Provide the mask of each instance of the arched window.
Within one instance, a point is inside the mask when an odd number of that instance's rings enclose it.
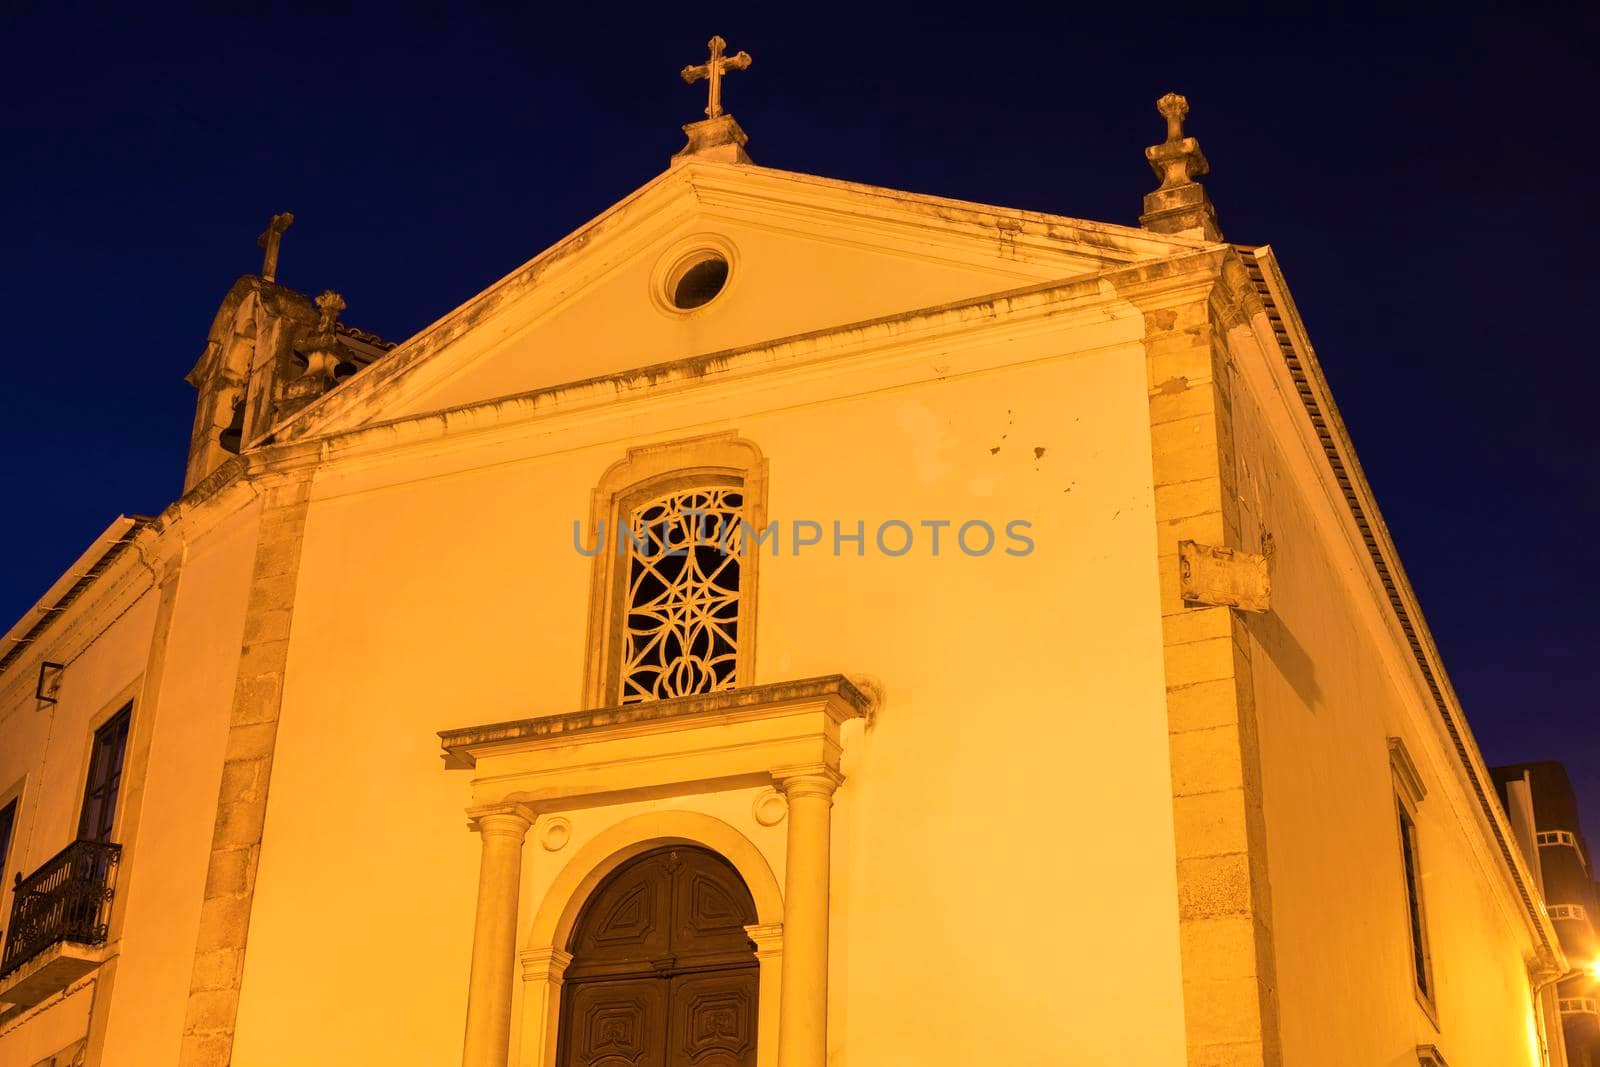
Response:
[[[605,474],[595,493],[590,543],[602,547],[595,557],[585,694],[590,706],[636,703],[728,689],[750,682],[754,647],[754,603],[758,545],[749,541],[749,532],[765,529],[765,463],[756,447],[730,433],[633,449]]]

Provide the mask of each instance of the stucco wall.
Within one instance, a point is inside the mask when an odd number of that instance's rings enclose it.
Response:
[[[0,1063],[26,1065],[32,1065],[72,1046],[83,1039],[89,1028],[89,1018],[94,998],[94,982],[84,978],[57,997],[52,998],[6,1026],[0,1036]]]
[[[1435,1044],[1454,1067],[1538,1063],[1536,1028],[1523,960],[1533,944],[1492,856],[1481,821],[1404,647],[1375,599],[1364,562],[1319,482],[1318,462],[1291,428],[1294,396],[1279,393],[1259,367],[1247,367],[1233,403],[1243,532],[1248,542],[1272,533],[1272,612],[1248,618],[1260,732],[1284,1062],[1297,1065],[1415,1064],[1417,1044]],[[1420,769],[1428,793],[1417,813],[1423,893],[1438,1008],[1437,1027],[1414,997],[1401,855],[1387,738],[1400,737]]]
[[[356,390],[360,400],[313,414],[310,424],[347,429],[369,418],[419,414],[614,372],[733,349],[1040,283],[1055,282],[1192,248],[1191,242],[1112,226],[927,197],[755,167],[697,160],[658,177],[419,335]],[[682,315],[650,306],[664,304],[665,277],[684,253],[697,248],[715,249],[732,264],[728,285],[713,314]],[[369,388],[400,370],[398,390]],[[415,358],[444,348],[447,358]]]
[[[770,517],[868,523],[867,557],[836,557],[824,546],[761,561],[757,682],[841,672],[875,676],[888,699],[872,730],[851,724],[833,819],[832,1061],[836,1064],[987,1062],[1182,1063],[1174,866],[1151,506],[1149,437],[1139,319],[1094,326],[951,354],[893,373],[864,366],[600,414],[550,433],[537,423],[325,471],[316,480],[301,563],[288,672],[233,1061],[239,1067],[346,1061],[435,1064],[459,1057],[479,847],[463,824],[469,774],[441,769],[436,729],[576,709],[580,699],[591,564],[572,547],[572,520],[588,516],[590,489],[629,444],[734,429],[770,459]],[[967,558],[946,539],[936,559],[925,540],[902,559],[878,554],[870,531],[888,519],[1031,520],[1034,554]],[[754,827],[746,799],[680,800],[740,822],[782,876],[782,833]],[[569,852],[547,853],[529,838],[522,922]],[[574,815],[575,840],[600,829]]]
[[[69,659],[56,706],[37,706],[31,682],[0,721],[0,791],[25,780],[8,873],[31,873],[75,838],[93,734],[98,725],[131,700],[134,708],[112,840],[123,845],[105,964],[54,999],[0,1025],[0,1063],[30,1064],[85,1036],[93,1009],[96,1031],[90,1053],[108,1064],[175,1063],[220,774],[222,739],[239,651],[245,591],[254,543],[254,510],[247,507],[197,536],[167,574],[175,574],[170,617],[163,617],[162,590],[136,548],[105,576],[44,639],[44,655]],[[99,633],[75,655],[80,625]],[[8,923],[10,892],[0,891]],[[165,654],[152,650],[165,639]]]
[[[33,698],[37,667],[29,660],[19,665],[28,675],[8,677],[9,704],[0,720],[0,796],[7,795],[20,783],[20,801],[0,903],[0,924],[10,925],[13,876],[30,874],[75,839],[94,729],[131,699],[143,673],[157,604],[155,592],[137,593],[142,576],[123,572],[127,593],[118,607],[101,613],[102,634],[67,663],[56,705],[44,705]],[[81,982],[65,994],[0,1023],[0,1063],[29,1063],[54,1053],[86,1034],[93,983]]]
[[[8,788],[21,778],[26,780],[12,845],[11,872],[29,873],[75,839],[94,727],[134,696],[129,690],[143,674],[155,612],[155,595],[147,592],[67,666],[56,705],[36,703],[30,683],[0,722],[7,743],[0,750],[0,788]],[[3,897],[9,908],[9,885]]]
[[[547,319],[471,334],[452,350],[450,359],[462,369],[407,407],[408,412],[422,412],[696,355],[952,301],[987,291],[1002,291],[1049,279],[1050,273],[1026,264],[997,262],[992,269],[892,255],[803,236],[771,226],[698,215],[672,228],[583,293],[584,298],[553,310]],[[737,249],[737,260],[720,313],[714,316],[635,315],[626,334],[614,332],[616,308],[641,304],[651,293],[653,272],[687,241],[692,243],[710,227]],[[783,300],[740,299],[741,290],[782,291]]]
[[[246,508],[201,537],[186,553],[179,579],[158,691],[153,694],[155,712],[137,839],[130,854],[125,885],[128,901],[111,1005],[107,1016],[103,1064],[176,1063],[221,774],[224,741],[238,662],[247,588],[256,537],[256,508]]]

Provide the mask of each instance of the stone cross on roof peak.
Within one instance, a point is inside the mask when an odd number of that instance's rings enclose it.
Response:
[[[714,36],[708,41],[709,57],[707,63],[686,67],[680,72],[683,79],[688,85],[705,78],[708,82],[708,105],[704,111],[708,118],[714,119],[724,114],[721,102],[721,79],[729,70],[744,70],[750,67],[752,58],[746,51],[741,51],[732,56],[725,56],[726,40],[719,36]]]
[[[723,110],[721,96],[722,77],[729,71],[748,69],[752,61],[749,53],[741,51],[731,56],[726,54],[726,42],[721,36],[713,36],[708,43],[709,59],[705,64],[685,67],[681,72],[682,80],[691,85],[703,79],[708,81],[708,104],[705,110],[706,118],[682,127],[688,138],[688,144],[672,158],[672,165],[677,166],[692,160],[740,163],[750,163],[750,158],[744,148],[748,138],[733,117]]]

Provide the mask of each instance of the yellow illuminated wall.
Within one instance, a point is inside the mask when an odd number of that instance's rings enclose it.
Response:
[[[854,671],[877,677],[889,697],[873,728],[847,731],[844,786],[835,800],[831,1038],[839,1063],[1023,1061],[1046,1050],[1105,1062],[1182,1063],[1171,818],[1154,583],[1148,436],[1138,318],[1124,312],[1096,323],[896,367],[880,358],[710,397],[574,421],[559,434],[514,427],[464,449],[436,449],[318,477],[302,563],[291,660],[234,1062],[240,1067],[286,1062],[309,1041],[328,1055],[423,1063],[459,1055],[479,843],[464,827],[467,775],[440,770],[434,729],[579,708],[591,564],[572,549],[572,519],[588,516],[590,490],[628,445],[731,429],[760,447],[770,462],[770,517],[868,523],[867,557],[811,550],[761,561],[757,681]],[[883,519],[1029,519],[1037,550],[1027,558],[963,556],[946,530],[942,549],[887,559],[870,542]],[[636,809],[572,813],[575,843],[558,854],[527,846],[523,919],[582,840]],[[783,831],[758,828],[743,793],[658,802],[722,815],[758,842],[781,877]]]
[[[1257,359],[1243,359],[1233,407],[1243,528],[1271,532],[1274,545],[1271,614],[1247,617],[1260,732],[1284,1062],[1290,1064],[1402,1063],[1421,1045],[1436,1045],[1452,1064],[1537,1064],[1535,1017],[1526,964],[1535,942],[1445,733],[1345,508],[1309,456],[1307,431],[1294,412],[1300,400]],[[1399,736],[1417,765],[1428,793],[1416,810],[1423,893],[1438,1021],[1415,998],[1395,798],[1387,741]]]

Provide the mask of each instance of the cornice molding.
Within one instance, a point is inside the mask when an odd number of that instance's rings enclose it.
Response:
[[[321,436],[266,446],[246,456],[250,472],[284,470],[429,446],[444,439],[499,431],[520,432],[533,421],[613,409],[620,415],[628,405],[657,401],[674,392],[764,383],[774,370],[796,371],[849,358],[856,366],[919,359],[978,346],[997,334],[1012,340],[1038,333],[1107,321],[1110,307],[1143,301],[1142,307],[1184,302],[1212,287],[1221,250],[1212,249],[1157,263],[1136,265],[1094,276],[1035,286],[611,374],[436,411],[367,424]]]
[[[1228,249],[1224,246],[1211,246],[1181,256],[1114,272],[1107,272],[1104,276],[1119,297],[1131,303],[1144,313],[1192,303],[1200,299],[1216,300],[1221,286]]]
[[[611,271],[633,246],[645,244],[671,224],[649,225],[676,206],[688,208],[694,203],[681,195],[693,168],[705,164],[695,164],[660,174],[462,304],[441,316],[349,379],[340,388],[322,396],[272,429],[278,440],[308,437],[337,427],[341,419],[357,415],[375,392],[388,392],[430,360],[433,355],[494,314],[511,299],[525,293],[548,293],[548,300],[529,309],[535,318],[556,308],[576,288],[585,287]]]
[[[1263,365],[1288,377],[1288,389],[1277,389],[1302,437],[1307,453],[1321,470],[1322,484],[1356,558],[1364,561],[1363,576],[1373,594],[1372,605],[1383,614],[1397,649],[1402,649],[1421,704],[1433,711],[1433,721],[1443,732],[1457,781],[1471,799],[1487,855],[1499,861],[1491,864],[1541,950],[1560,955],[1554,927],[1543,911],[1531,874],[1517,852],[1490,778],[1431,635],[1343,423],[1304,326],[1270,246],[1237,251],[1259,274],[1264,309],[1254,320],[1252,332],[1268,361]],[[1287,342],[1279,340],[1268,317],[1275,310]]]
[[[1152,234],[1135,228],[893,190],[741,164],[735,165],[696,160],[664,172],[463,304],[435,321],[334,391],[324,395],[274,428],[275,438],[283,440],[346,430],[377,413],[374,402],[380,394],[412,395],[434,383],[421,371],[441,349],[506,307],[513,296],[532,302],[520,310],[524,328],[558,309],[695,208],[735,213],[761,207],[766,226],[774,211],[821,222],[809,237],[852,244],[849,234],[874,235],[873,241],[854,240],[937,260],[996,269],[1007,260],[1058,264],[1066,272],[1088,274],[1127,264],[1150,262],[1223,246],[1179,236]]]
[[[89,585],[59,613],[45,617],[43,627],[0,674],[0,717],[14,707],[25,703],[36,682],[39,662],[49,659],[69,666],[165,576],[167,568],[156,549],[159,536],[156,521],[138,519],[103,571],[93,576]]]
[[[1132,302],[1144,308],[1184,302],[1214,285],[1220,249],[1208,248],[1171,260],[1125,267],[1093,276],[1035,286],[643,368],[361,427],[325,436],[270,444],[227,461],[167,508],[140,533],[141,559],[159,568],[180,561],[188,545],[275,486],[302,479],[329,464],[435,447],[446,438],[465,442],[485,434],[522,431],[530,422],[585,415],[608,407],[622,416],[631,405],[654,402],[673,391],[738,388],[740,382],[760,382],[776,370],[802,371],[808,367],[851,358],[860,367],[967,349],[999,333],[1010,339],[1104,321],[1108,305]]]
[[[1086,244],[1097,246],[1106,257],[1131,262],[1154,259],[1212,246],[1216,243],[1177,235],[1157,235],[1141,228],[1019,208],[969,201],[753,165],[735,166],[701,162],[688,174],[699,201],[709,207],[727,207],[742,204],[813,206],[829,211],[840,210],[851,219],[877,218],[909,223],[922,233],[992,238],[996,218],[1014,223],[1006,229],[1053,241],[1058,254],[1074,255],[1059,248],[1075,234]],[[871,206],[870,213],[862,210],[864,203]]]
[[[0,671],[0,708],[6,707],[33,684],[32,676],[41,657],[68,663],[91,644],[145,592],[174,578],[184,565],[190,547],[202,535],[253,501],[257,496],[256,477],[273,465],[247,455],[230,460],[153,518],[138,519],[126,547],[84,593],[59,614],[21,656]],[[131,600],[125,595],[131,575],[146,582]]]
[[[1058,270],[1095,273],[1111,267],[1166,258],[1206,247],[1206,242],[1180,237],[1170,239],[1140,229],[1062,216],[906,192],[754,167],[702,166],[693,177],[693,186],[702,207],[775,232],[792,232],[813,239],[916,255],[919,259],[993,269],[1005,261],[1055,265]],[[811,227],[775,224],[775,218],[811,222]]]
[[[544,819],[551,813],[608,804],[726,790],[787,789],[793,798],[818,798],[831,793],[843,779],[841,763],[847,722],[861,718],[867,699],[839,674],[824,677],[757,685],[665,701],[653,701],[441,732],[440,736],[447,768],[472,768],[472,795],[476,805],[521,804]]]
[[[751,686],[657,701],[648,701],[439,731],[446,766],[457,769],[474,767],[479,757],[492,750],[504,750],[644,727],[676,728],[680,724],[694,724],[709,717],[743,713],[766,714],[776,709],[801,704],[824,706],[835,723],[863,715],[870,706],[870,699],[841,674]],[[827,773],[826,769],[813,769],[799,773]]]

